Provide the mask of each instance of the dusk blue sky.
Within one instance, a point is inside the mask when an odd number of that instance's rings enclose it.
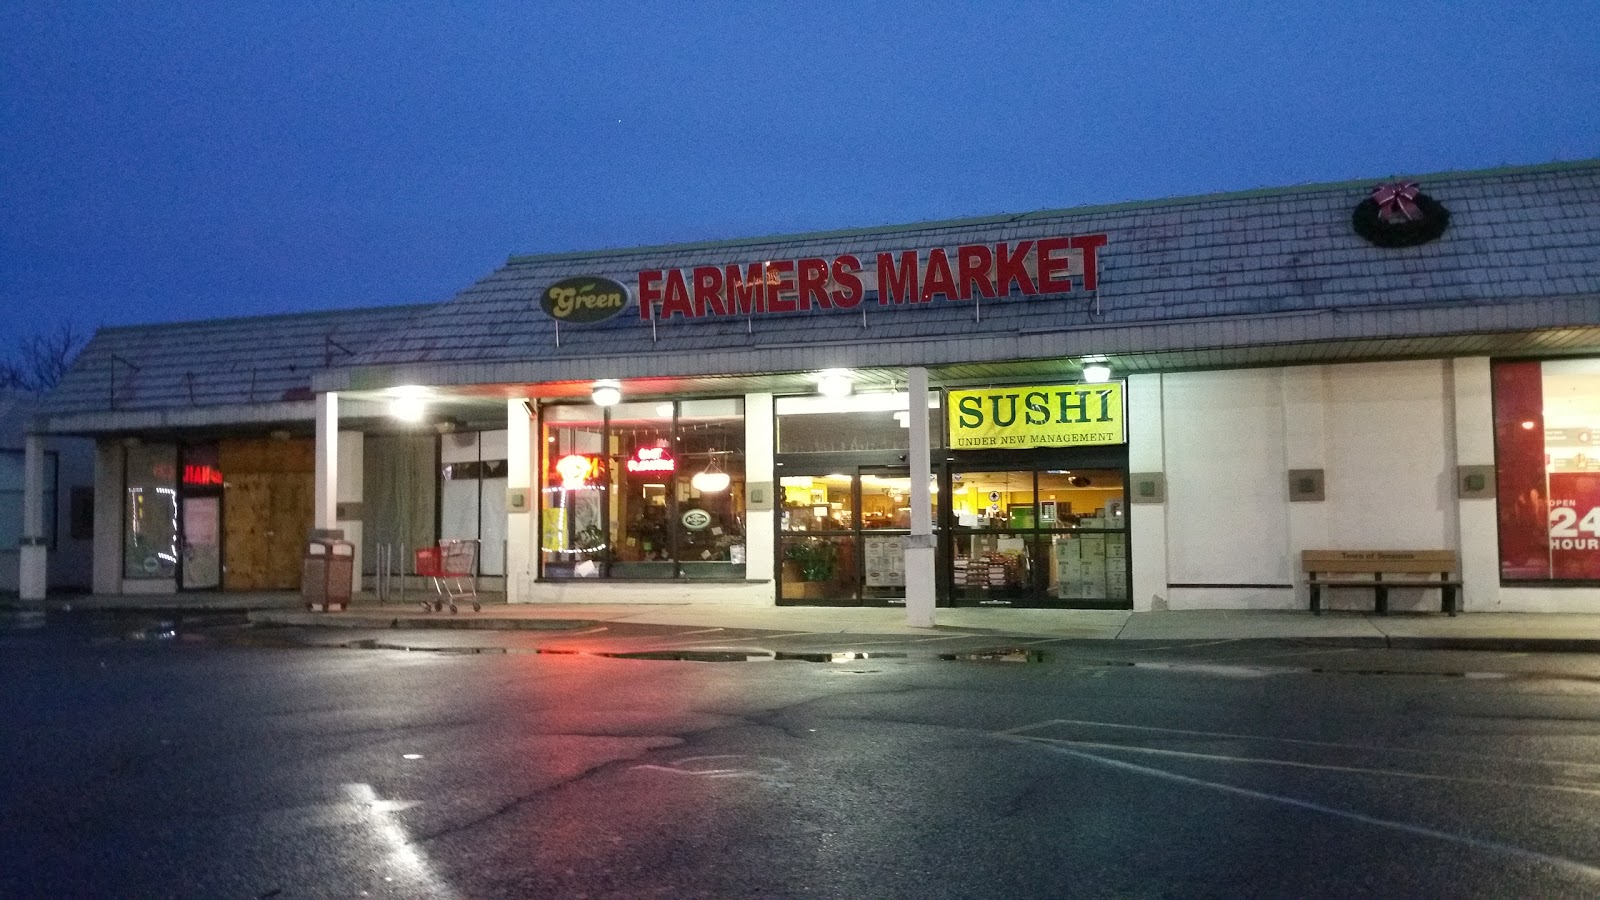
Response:
[[[1325,181],[1600,157],[1600,4],[1593,0],[1537,3],[962,3],[939,0],[866,4],[716,2],[630,3],[151,3],[12,0],[0,5],[0,291],[12,329],[70,320],[84,327],[444,300],[514,255],[877,225]]]

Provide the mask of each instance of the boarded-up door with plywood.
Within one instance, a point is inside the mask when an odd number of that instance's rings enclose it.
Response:
[[[218,449],[226,486],[224,516],[225,589],[232,591],[293,590],[299,588],[301,555],[313,518],[314,461],[312,443],[307,440],[223,441]]]

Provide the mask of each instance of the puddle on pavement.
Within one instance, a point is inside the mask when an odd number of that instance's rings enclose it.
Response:
[[[341,649],[380,650],[407,652],[465,655],[502,655],[508,652],[507,648],[492,646],[419,646],[389,642],[371,638],[348,640],[330,646]]]
[[[763,662],[775,660],[774,654],[764,651],[712,650],[648,650],[625,652],[597,652],[593,655],[622,659],[668,661],[721,662]]]
[[[175,620],[158,620],[142,627],[135,628],[123,634],[126,639],[132,641],[153,641],[174,640],[179,636]]]
[[[1022,663],[1042,663],[1046,661],[1046,656],[1042,650],[1024,648],[993,648],[981,650],[953,653],[940,654],[939,659],[946,661]]]
[[[207,640],[207,631],[214,629],[235,629],[248,623],[244,614],[224,613],[208,613],[94,612],[90,613],[66,613],[61,617],[64,623],[101,635],[112,634],[125,641],[154,643],[175,642],[197,642]]]
[[[558,648],[540,648],[535,652],[545,655],[588,655],[631,660],[707,662],[760,662],[793,661],[832,664],[839,664],[882,659],[904,659],[908,654],[892,652],[836,651],[781,651],[734,649],[677,649],[626,651],[581,651]]]
[[[21,609],[0,609],[0,630],[32,630],[45,628],[46,623],[46,616],[43,610]]]
[[[776,660],[790,660],[820,663],[844,663],[875,659],[902,659],[907,657],[907,653],[891,652],[870,652],[854,651],[832,652],[790,651],[780,651],[775,653]]]

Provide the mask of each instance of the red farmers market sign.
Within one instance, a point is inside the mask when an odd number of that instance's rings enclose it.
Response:
[[[705,318],[857,308],[872,291],[879,306],[920,305],[942,298],[944,302],[972,301],[1017,295],[1025,297],[1067,294],[1076,288],[1091,292],[1098,287],[1098,250],[1108,242],[1105,234],[1083,235],[879,253],[872,256],[846,254],[676,269],[643,270],[636,275],[640,319]]]

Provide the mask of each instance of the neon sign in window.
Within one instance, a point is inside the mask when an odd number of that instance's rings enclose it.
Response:
[[[567,490],[576,490],[592,486],[598,481],[600,473],[600,461],[598,457],[581,454],[569,454],[556,461],[553,467],[555,473],[561,477],[561,487]]]
[[[639,447],[625,464],[630,473],[669,473],[674,471],[676,467],[675,459],[666,448],[658,447]]]
[[[186,464],[183,468],[183,483],[188,486],[220,486],[224,483],[222,474],[219,469],[214,466],[205,464]]]

